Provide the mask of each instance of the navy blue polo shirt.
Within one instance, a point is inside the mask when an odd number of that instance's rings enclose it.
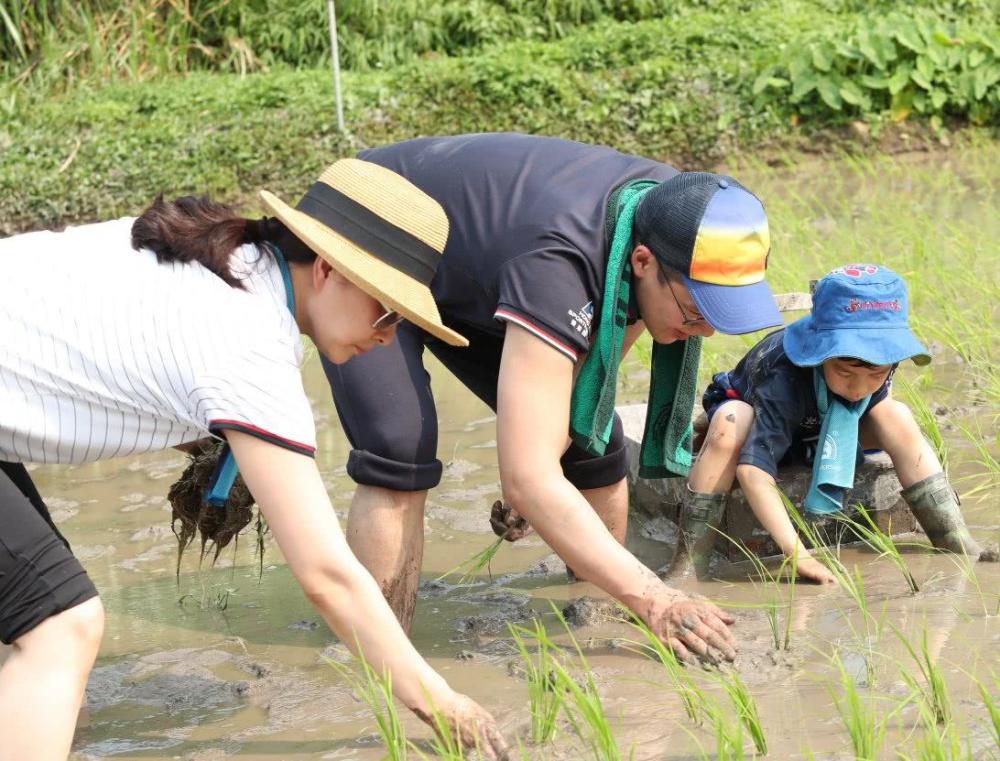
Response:
[[[704,409],[710,418],[721,404],[729,399],[740,399],[754,408],[754,422],[740,453],[739,464],[754,465],[776,478],[778,466],[793,447],[803,446],[803,459],[810,462],[820,430],[820,418],[813,383],[813,368],[797,366],[790,361],[783,348],[784,329],[780,329],[766,336],[745,355],[733,370],[715,374],[703,397]],[[885,382],[871,397],[865,415],[877,404],[887,397],[896,367],[894,365]]]
[[[469,328],[502,337],[505,322],[514,322],[533,333],[574,362],[589,349],[592,315],[600,315],[609,246],[605,235],[605,213],[611,193],[624,182],[636,179],[668,180],[679,172],[664,164],[602,147],[555,138],[509,133],[487,133],[445,137],[423,138],[363,151],[358,157],[396,171],[440,203],[448,216],[450,229],[444,256],[430,287],[445,324],[460,332]]]

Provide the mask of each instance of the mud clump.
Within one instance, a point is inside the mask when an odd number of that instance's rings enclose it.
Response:
[[[253,519],[254,499],[241,476],[237,476],[225,506],[218,507],[205,503],[204,497],[225,447],[221,442],[199,443],[190,453],[188,465],[178,480],[171,486],[167,496],[172,509],[171,528],[178,541],[177,571],[179,575],[181,557],[196,535],[200,535],[202,560],[210,543],[215,548],[213,564],[221,553]],[[257,543],[262,563],[264,524],[258,513],[257,524]]]
[[[507,623],[525,623],[533,617],[529,604],[531,598],[527,595],[502,591],[466,597],[457,600],[490,607],[490,612],[460,617],[454,621],[455,629],[462,634],[476,638],[486,635],[497,635],[507,631]]]
[[[610,622],[618,622],[628,619],[630,615],[627,610],[614,600],[597,598],[584,596],[571,600],[562,610],[563,617],[568,625],[573,628],[578,628]]]

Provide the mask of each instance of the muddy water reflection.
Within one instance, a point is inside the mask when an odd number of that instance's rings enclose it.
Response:
[[[176,544],[169,530],[165,492],[184,464],[180,454],[165,454],[71,468],[36,468],[32,475],[101,591],[108,611],[107,633],[76,742],[74,758],[195,759],[375,759],[383,756],[372,721],[325,659],[343,660],[344,653],[303,597],[272,542],[259,580],[250,540],[225,552],[215,568],[199,570],[194,552],[183,561],[179,587],[174,578]],[[493,415],[432,363],[441,422],[439,455],[447,465],[442,483],[429,500],[422,588],[413,633],[417,646],[449,680],[496,712],[512,737],[527,732],[526,689],[514,668],[504,623],[547,614],[550,602],[595,592],[588,584],[566,585],[562,566],[535,536],[501,549],[488,574],[459,589],[433,580],[491,542],[487,507],[498,496]],[[757,699],[772,758],[801,758],[807,749],[826,758],[846,758],[847,739],[829,691],[837,672],[825,657],[838,645],[847,670],[883,710],[907,695],[899,670],[916,671],[888,625],[868,647],[869,627],[842,591],[799,586],[791,616],[791,650],[774,651],[767,619],[761,609],[739,609],[740,673]],[[975,757],[990,757],[986,716],[969,675],[1000,674],[1000,565],[980,566],[978,589],[946,558],[915,552],[905,556],[922,589],[912,597],[892,565],[853,549],[844,558],[862,569],[872,612],[904,631],[915,643],[926,625],[929,648],[944,670],[958,724]],[[714,745],[709,731],[688,725],[680,703],[656,669],[621,646],[632,634],[620,624],[596,623],[579,630],[625,756],[634,750],[635,758],[691,758]],[[319,460],[336,510],[344,518],[354,488],[343,467],[348,452],[318,362],[312,356],[305,372],[319,428]],[[935,381],[950,390],[933,392],[935,401],[964,410],[959,422],[977,420],[989,431],[996,410],[968,408],[969,382],[959,365],[935,364]],[[977,538],[996,538],[1000,524],[996,483],[966,501],[967,516]],[[734,606],[760,603],[762,595],[746,582],[687,583],[687,587]],[[977,474],[976,454],[955,428],[946,431],[955,478]],[[916,715],[912,707],[903,711],[885,743],[886,757],[914,748]],[[580,749],[564,731],[554,744],[528,755],[560,758],[579,757]],[[624,375],[624,400],[645,398],[645,371],[633,364]],[[422,725],[407,715],[403,722],[414,737],[428,737]],[[984,481],[963,481],[965,490]]]

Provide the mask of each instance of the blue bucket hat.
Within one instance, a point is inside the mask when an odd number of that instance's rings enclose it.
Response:
[[[828,359],[841,357],[858,359],[874,365],[892,365],[909,358],[919,365],[927,365],[931,360],[929,353],[912,332],[908,323],[908,300],[905,282],[899,275],[886,267],[870,264],[851,264],[835,269],[819,281],[814,292],[811,314],[789,325],[784,332],[783,344],[786,354],[795,365],[806,367],[816,366]]]

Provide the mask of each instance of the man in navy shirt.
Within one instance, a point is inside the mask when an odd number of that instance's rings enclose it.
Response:
[[[501,483],[505,499],[582,578],[593,582],[636,612],[683,657],[732,658],[731,618],[709,603],[692,599],[666,586],[623,547],[627,517],[626,460],[620,420],[615,419],[605,452],[598,456],[569,442],[570,399],[577,373],[598,331],[609,261],[609,208],[617,191],[639,179],[653,182],[634,208],[633,234],[627,252],[632,296],[621,356],[645,329],[662,345],[715,332],[744,333],[781,323],[763,276],[771,240],[761,202],[733,179],[706,173],[682,173],[656,161],[560,139],[514,134],[479,134],[414,140],[362,152],[359,157],[395,170],[444,206],[451,226],[443,259],[430,286],[445,324],[471,340],[468,349],[453,349],[408,322],[399,327],[396,342],[340,365],[325,364],[343,426],[352,444],[347,473],[358,483],[348,522],[349,543],[381,586],[405,626],[412,618],[422,556],[424,502],[428,490],[440,481],[442,466],[437,457],[437,416],[422,357],[425,347],[497,413],[497,441]]]

